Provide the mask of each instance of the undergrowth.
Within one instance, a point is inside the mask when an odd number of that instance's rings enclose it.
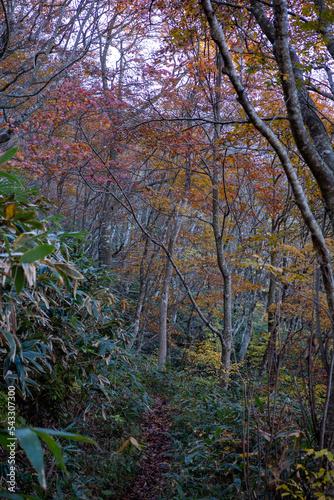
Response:
[[[68,475],[57,471],[53,457],[46,454],[46,466],[49,476],[47,492],[43,492],[34,479],[34,472],[23,458],[20,485],[23,493],[33,493],[43,499],[122,499],[140,472],[140,450],[130,444],[121,452],[117,452],[130,437],[141,443],[140,420],[144,412],[150,411],[153,394],[163,395],[169,402],[168,412],[172,423],[169,436],[172,444],[169,454],[170,469],[167,474],[162,498],[170,500],[199,500],[283,498],[322,499],[331,498],[324,493],[333,478],[327,464],[334,460],[325,451],[320,458],[312,448],[312,436],[301,432],[303,411],[298,402],[282,392],[274,400],[272,394],[267,394],[264,386],[250,380],[242,385],[234,380],[229,391],[222,391],[217,378],[196,376],[170,369],[161,370],[150,358],[134,354],[125,347],[112,357],[107,370],[108,383],[103,390],[85,391],[85,383],[73,392],[69,402],[64,394],[57,393],[57,402],[64,410],[59,412],[59,425],[65,429],[93,437],[99,443],[97,448],[89,444],[63,443],[63,453]],[[270,421],[275,405],[276,419],[272,428]],[[319,463],[325,458],[327,465]]]
[[[315,438],[307,411],[298,397],[298,393],[291,384],[289,392],[283,392],[287,387],[284,371],[278,381],[277,393],[245,372],[234,375],[228,392],[222,390],[216,377],[198,377],[185,372],[178,372],[171,370],[160,371],[149,366],[146,376],[146,382],[152,390],[164,395],[170,402],[169,410],[171,421],[170,437],[173,444],[170,454],[171,467],[163,498],[176,500],[267,499],[293,498],[325,500],[331,498],[329,489],[333,483],[333,456],[326,451],[314,452]]]

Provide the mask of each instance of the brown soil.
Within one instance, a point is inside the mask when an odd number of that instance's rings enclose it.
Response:
[[[158,395],[154,397],[154,403],[150,412],[144,415],[141,426],[142,432],[139,440],[147,445],[140,461],[141,470],[137,477],[124,496],[124,500],[157,500],[163,498],[162,493],[166,473],[169,469],[169,465],[167,453],[171,443],[170,438],[166,435],[169,431],[170,425],[168,414],[167,400]]]

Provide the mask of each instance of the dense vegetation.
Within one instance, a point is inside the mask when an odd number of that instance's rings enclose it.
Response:
[[[220,1],[116,0],[4,0],[0,2],[0,143],[3,151],[0,160],[0,354],[2,375],[0,385],[1,498],[45,500],[147,498],[153,492],[157,499],[329,499],[334,497],[334,274],[333,267],[334,187],[333,114],[334,88],[333,1],[251,0],[241,3]]]

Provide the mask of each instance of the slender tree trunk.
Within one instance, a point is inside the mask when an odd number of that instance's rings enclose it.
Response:
[[[170,260],[166,258],[166,265],[164,278],[162,288],[160,301],[159,314],[159,342],[158,361],[160,365],[165,365],[167,358],[167,345],[168,341],[167,332],[167,321],[168,309],[169,295],[170,285],[173,273],[173,267]],[[171,255],[173,254],[174,245],[177,237],[177,233],[175,236],[170,238],[168,249]]]
[[[229,381],[230,367],[230,362],[232,346],[232,272],[226,260],[223,240],[226,220],[229,214],[229,206],[225,189],[225,177],[224,179],[225,158],[222,165],[218,165],[216,144],[220,137],[220,125],[216,124],[214,130],[214,147],[213,162],[212,185],[212,224],[216,248],[217,262],[224,281],[223,289],[224,313],[224,322],[223,335],[221,339],[222,348],[220,374],[222,388],[227,390]],[[221,116],[221,87],[222,59],[217,49],[216,54],[216,62],[218,74],[216,78],[216,87],[214,109],[214,119],[219,123]],[[222,226],[220,220],[220,203],[219,184],[221,167],[225,194],[225,205]]]
[[[248,316],[243,335],[241,346],[239,352],[239,360],[242,361],[245,359],[249,343],[251,338],[253,325],[253,320],[254,312],[257,302],[257,293],[256,291],[252,294],[249,309]]]
[[[134,323],[133,331],[133,335],[136,343],[136,347],[139,352],[141,348],[141,343],[139,340],[140,319],[141,317],[142,311],[146,296],[146,286],[148,278],[147,274],[144,279],[145,280],[141,280],[140,285],[140,290],[138,299],[136,307]]]
[[[141,262],[140,269],[140,286],[139,295],[136,307],[134,323],[133,333],[137,350],[140,351],[142,346],[143,337],[140,333],[140,323],[142,312],[146,299],[148,290],[148,286],[150,278],[150,272],[152,263],[157,253],[157,250],[154,251],[151,256],[146,271],[145,266],[149,244],[149,240],[147,237],[145,244],[143,255]]]
[[[103,205],[100,222],[100,227],[98,245],[98,259],[100,265],[111,266],[112,262],[112,251],[110,238],[111,232],[111,223],[112,199],[107,192],[104,196]]]
[[[232,347],[232,316],[231,311],[232,307],[232,280],[230,271],[225,265],[224,278],[224,289],[223,293],[224,297],[224,328],[223,335],[224,341],[222,344],[221,365],[220,369],[221,385],[224,390],[228,388],[230,372],[230,363]]]
[[[188,352],[191,346],[193,341],[193,337],[191,333],[191,327],[193,316],[194,308],[192,308],[191,312],[187,321],[187,330],[185,347],[183,351],[181,360],[180,365],[180,369],[183,370],[186,365],[188,358]]]
[[[212,196],[212,214],[213,218],[212,223],[216,247],[217,262],[224,281],[223,288],[223,298],[224,322],[223,335],[221,339],[222,348],[220,373],[221,379],[221,384],[224,389],[228,389],[228,384],[230,369],[230,360],[232,348],[232,275],[231,270],[226,260],[224,249],[224,244],[223,240],[225,220],[229,212],[225,212],[222,228],[220,224],[219,182],[218,165],[214,160],[212,183],[213,183]]]
[[[168,307],[170,286],[174,268],[171,260],[166,257],[166,265],[161,294],[159,312],[159,342],[158,359],[159,365],[165,366],[167,358],[167,345],[168,341],[167,328],[167,323]],[[182,222],[182,217],[180,214],[176,214],[176,220],[171,234],[169,238],[168,247],[168,251],[171,257],[173,257],[175,246]],[[187,199],[184,199],[181,205],[181,211],[187,207]]]
[[[268,305],[267,309],[268,313],[268,333],[269,337],[267,346],[268,354],[267,358],[268,362],[268,374],[270,383],[274,383],[277,373],[277,336],[280,324],[280,301],[277,296],[276,289],[276,282],[275,277],[271,274],[268,295]],[[276,267],[277,263],[276,253],[272,250],[270,257],[270,262],[273,267]]]

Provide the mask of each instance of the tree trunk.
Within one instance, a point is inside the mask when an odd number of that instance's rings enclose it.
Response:
[[[100,222],[100,227],[98,245],[98,259],[100,265],[111,266],[112,262],[112,251],[110,238],[111,232],[111,221],[112,201],[111,196],[109,196],[107,192],[104,196],[103,205]]]
[[[167,344],[168,340],[167,331],[167,320],[169,296],[170,285],[173,273],[173,265],[170,259],[166,257],[166,265],[164,278],[162,287],[159,311],[159,340],[158,361],[159,365],[165,366],[167,358]],[[182,222],[182,215],[176,213],[176,220],[170,236],[168,244],[168,251],[171,258],[173,257],[175,246]],[[187,199],[184,199],[181,205],[181,211],[187,207]]]
[[[230,373],[230,363],[232,347],[232,316],[231,312],[232,308],[232,281],[231,274],[229,270],[225,264],[224,266],[224,288],[223,292],[224,298],[224,324],[222,349],[221,360],[220,374],[221,382],[221,387],[226,390],[228,388]]]
[[[220,222],[219,178],[218,169],[218,165],[214,158],[212,182],[212,223],[216,248],[217,262],[224,281],[223,289],[224,313],[224,321],[223,334],[221,339],[222,348],[220,374],[221,380],[221,384],[224,390],[228,388],[228,384],[230,369],[230,359],[232,347],[232,274],[225,256],[223,239],[225,222],[228,212],[225,213],[223,223],[221,229]]]
[[[232,272],[226,260],[223,240],[226,220],[229,214],[229,206],[225,189],[225,180],[224,176],[225,160],[223,160],[222,169],[222,173],[225,195],[225,205],[222,226],[220,220],[220,210],[219,175],[221,168],[218,164],[216,144],[220,137],[220,125],[216,124],[214,130],[214,144],[213,161],[212,184],[212,225],[215,239],[217,260],[218,266],[224,280],[223,291],[224,326],[221,341],[222,350],[220,371],[221,385],[223,389],[227,389],[229,380],[230,368],[230,360],[232,347]],[[222,58],[218,50],[216,52],[216,60],[217,70],[215,100],[214,105],[214,118],[218,123],[221,118],[221,86],[222,64]]]
[[[247,351],[249,343],[251,338],[253,325],[253,320],[254,312],[257,302],[257,292],[252,293],[250,304],[248,316],[244,331],[241,346],[239,352],[239,356],[238,356],[240,361],[244,361]]]
[[[159,365],[165,365],[167,358],[167,344],[168,340],[167,335],[167,318],[168,312],[169,292],[171,280],[173,272],[173,267],[171,261],[166,257],[166,263],[165,274],[163,282],[160,301],[159,314],[159,342],[158,359]],[[173,255],[174,244],[177,237],[177,233],[175,236],[170,238],[168,249],[171,255]]]
[[[333,450],[334,446],[334,368],[334,354],[332,353],[331,361],[330,372],[328,376],[328,385],[323,415],[321,423],[320,440],[320,449],[326,448],[329,450]]]
[[[271,273],[269,286],[267,311],[268,313],[268,331],[267,360],[269,383],[273,384],[276,378],[277,372],[277,335],[280,324],[280,306],[279,301],[276,296],[276,282],[275,278]],[[276,267],[277,263],[276,255],[274,251],[272,251],[270,257],[270,262],[271,266]]]

